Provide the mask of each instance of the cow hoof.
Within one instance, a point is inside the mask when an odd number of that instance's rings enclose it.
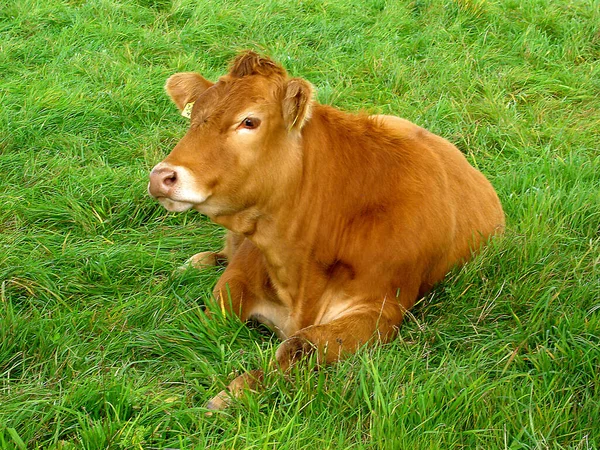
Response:
[[[189,258],[183,265],[179,267],[179,271],[184,271],[191,267],[192,268],[200,270],[209,267],[215,266],[219,263],[217,262],[218,254],[215,252],[207,251],[198,253]]]
[[[224,390],[207,402],[206,407],[209,411],[204,414],[207,416],[212,416],[214,411],[221,411],[225,409],[230,405],[231,399],[230,393],[226,390]]]
[[[289,367],[297,362],[304,357],[309,355],[315,350],[315,346],[309,341],[299,336],[292,336],[281,343],[276,351],[276,359],[278,362],[281,369],[285,372]]]

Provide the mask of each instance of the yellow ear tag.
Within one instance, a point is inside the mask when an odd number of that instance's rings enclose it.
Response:
[[[184,108],[181,112],[181,116],[182,116],[189,119],[191,118],[192,109],[195,102],[189,102],[191,103],[187,103]]]

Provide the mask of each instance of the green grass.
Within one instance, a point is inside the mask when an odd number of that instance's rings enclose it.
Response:
[[[247,2],[207,0],[5,0],[0,10],[0,449],[208,448],[307,449],[334,448],[594,449],[600,447],[600,11],[596,0],[367,0],[359,2],[324,0]],[[290,380],[272,376],[265,391],[247,398],[225,413],[206,418],[203,406],[236,372],[267,365],[278,343],[272,336],[231,319],[204,320],[201,312],[220,270],[174,272],[175,268],[196,251],[219,248],[222,231],[198,214],[170,215],[146,195],[147,174],[185,132],[186,124],[161,90],[166,78],[176,71],[196,70],[213,79],[224,72],[231,57],[245,48],[263,50],[315,85],[319,101],[347,109],[400,115],[452,140],[495,185],[507,214],[507,233],[466,266],[456,270],[414,309],[393,344],[361,351],[348,360],[318,372],[300,368]]]

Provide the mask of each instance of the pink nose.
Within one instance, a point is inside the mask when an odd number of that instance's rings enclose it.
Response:
[[[169,167],[162,166],[159,164],[150,172],[150,180],[148,188],[149,193],[151,196],[156,198],[161,197],[168,197],[171,191],[176,184],[178,179],[177,172]]]

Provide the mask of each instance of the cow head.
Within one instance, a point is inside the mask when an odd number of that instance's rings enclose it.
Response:
[[[312,89],[309,83],[301,79],[289,78],[284,69],[269,59],[247,51],[235,59],[228,74],[213,83],[195,73],[178,73],[168,78],[165,89],[180,111],[191,113],[189,130],[167,157],[151,170],[148,192],[170,211],[183,211],[193,208],[210,216],[232,214],[257,204],[272,195],[294,168],[298,168],[301,132],[311,113]]]

